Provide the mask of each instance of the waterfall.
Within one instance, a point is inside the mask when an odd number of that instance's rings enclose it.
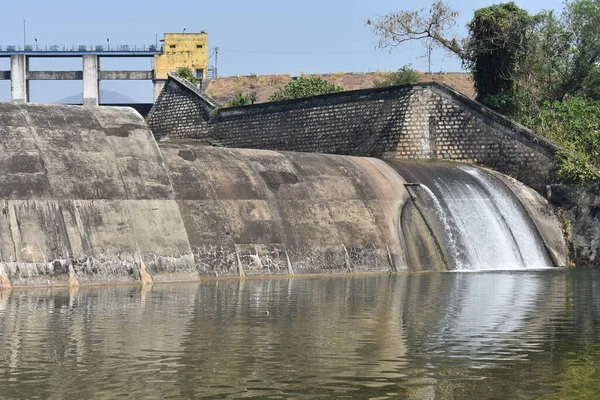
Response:
[[[408,189],[414,198],[411,207],[418,209],[418,213],[407,213],[402,217],[409,220],[402,221],[404,239],[413,244],[406,247],[416,252],[431,251],[432,246],[420,244],[427,236],[435,236],[434,240],[442,253],[449,270],[474,270],[544,268],[552,266],[544,245],[533,223],[516,196],[504,183],[479,168],[455,164],[390,164],[408,181],[420,183]],[[416,224],[415,218],[423,218],[428,231],[427,235],[420,232],[417,238],[406,227]],[[409,262],[422,263],[423,257],[419,255],[409,255]],[[421,269],[431,269],[424,265]]]

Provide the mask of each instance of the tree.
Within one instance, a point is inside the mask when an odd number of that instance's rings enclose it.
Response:
[[[463,59],[463,63],[472,71],[478,100],[493,107],[506,114],[513,114],[518,106],[518,81],[522,66],[528,51],[529,32],[532,26],[532,18],[526,11],[517,6],[512,2],[494,5],[476,10],[472,21],[468,24],[469,36],[466,42],[468,57]]]
[[[457,14],[439,0],[428,10],[394,12],[374,21],[367,21],[375,34],[379,36],[379,47],[392,49],[409,41],[421,41],[427,46],[435,45],[444,48],[460,58],[464,66],[472,72],[479,101],[513,118],[559,144],[563,149],[557,156],[557,176],[562,180],[583,181],[594,178],[590,165],[600,166],[600,74],[600,0],[568,0],[561,15],[557,17],[552,11],[543,11],[536,15],[531,15],[511,2],[477,9],[468,27],[468,36],[462,39],[449,35],[448,30],[456,25]]]
[[[383,87],[397,85],[403,85],[412,84],[420,82],[421,78],[421,74],[417,71],[412,69],[408,66],[404,66],[397,71],[389,74],[382,80],[376,80],[372,83],[374,87]]]
[[[563,32],[563,40],[560,44],[564,49],[559,60],[555,64],[560,78],[555,86],[555,98],[562,101],[566,96],[584,94],[597,96],[600,71],[600,0],[576,0],[566,5],[561,20]]]
[[[373,33],[379,37],[378,48],[391,50],[407,42],[414,41],[425,41],[426,45],[434,45],[444,48],[462,58],[467,57],[461,44],[463,40],[453,36],[445,36],[457,25],[456,20],[459,14],[441,0],[434,2],[429,10],[424,9],[414,10],[402,10],[385,15],[374,20],[369,19],[365,22],[371,27]]]
[[[196,78],[194,75],[193,71],[188,67],[180,67],[176,69],[176,74],[183,79],[184,79],[195,85],[197,82]]]
[[[367,22],[379,39],[379,47],[391,50],[409,41],[422,41],[424,45],[442,47],[458,57],[473,74],[479,100],[497,110],[512,115],[523,112],[530,105],[537,107],[546,101],[563,100],[571,96],[584,95],[599,100],[600,92],[600,0],[574,0],[566,4],[562,15],[558,19],[552,12],[544,11],[536,15],[531,15],[511,2],[478,9],[468,26],[469,34],[465,39],[448,34],[455,25],[458,13],[449,8],[442,0],[438,0],[428,9],[397,11]]]
[[[368,20],[373,32],[380,38],[378,47],[391,49],[410,41],[421,41],[429,48],[436,46],[443,48],[461,59],[464,65],[472,71],[479,100],[505,113],[514,108],[512,100],[516,76],[527,49],[527,34],[531,21],[529,14],[511,2],[478,9],[469,25],[469,37],[459,38],[448,33],[456,24],[457,13],[442,1],[438,0],[427,10],[393,12],[374,21]]]
[[[269,101],[275,101],[300,98],[331,93],[340,92],[344,90],[343,88],[328,82],[318,77],[304,78],[306,77],[299,77],[278,90],[269,97]]]

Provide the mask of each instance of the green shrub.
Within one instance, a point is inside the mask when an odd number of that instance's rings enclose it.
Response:
[[[251,93],[247,95],[241,94],[243,93],[238,93],[229,101],[225,104],[225,107],[233,107],[242,106],[246,105],[253,104],[257,101],[257,96],[256,92],[251,92]]]
[[[561,102],[557,101],[544,103],[539,111],[521,117],[520,122],[529,127],[537,133],[549,139],[564,149],[557,154],[557,177],[562,180],[576,182],[587,182],[597,179],[589,165],[600,166],[600,102],[591,101],[584,98],[572,98]]]
[[[192,70],[188,67],[181,67],[177,68],[176,73],[179,77],[186,80],[195,85],[197,82],[196,78]]]
[[[269,97],[269,101],[275,101],[300,98],[331,93],[340,92],[344,90],[341,86],[338,86],[328,82],[318,77],[304,78],[306,77],[299,77],[278,90]]]
[[[376,88],[398,85],[402,85],[413,84],[420,82],[422,73],[412,69],[408,66],[404,66],[396,72],[389,73],[384,79],[380,80],[375,80],[372,85]]]

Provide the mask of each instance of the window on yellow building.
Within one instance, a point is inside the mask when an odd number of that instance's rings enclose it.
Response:
[[[199,49],[203,48],[203,45],[202,44],[198,44],[196,47]]]
[[[174,44],[168,46],[172,49],[175,49],[176,47],[176,45],[172,45]]]

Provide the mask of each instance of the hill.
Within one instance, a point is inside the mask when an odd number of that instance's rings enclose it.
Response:
[[[100,100],[102,104],[113,104],[111,103],[127,104],[136,103],[136,101],[128,97],[117,92],[112,91],[108,90],[100,90]],[[83,104],[83,92],[75,95],[69,96],[53,102],[55,104]]]
[[[288,74],[284,75],[256,75],[218,78],[210,81],[207,90],[207,94],[221,103],[227,102],[238,93],[247,94],[257,92],[258,102],[265,102],[271,94],[294,79]],[[373,87],[373,81],[384,79],[385,73],[341,73],[305,75],[307,77],[320,77],[347,90],[363,89]],[[470,97],[475,97],[475,91],[471,75],[467,73],[438,73],[436,74],[424,74],[420,77],[422,82],[429,82],[433,81],[447,84],[456,90]]]

